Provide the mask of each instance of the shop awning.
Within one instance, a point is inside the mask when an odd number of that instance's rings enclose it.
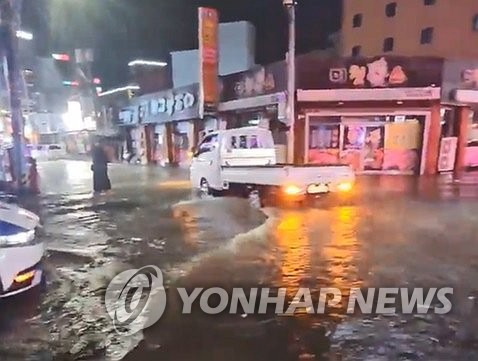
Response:
[[[237,110],[263,107],[276,104],[284,104],[288,101],[285,92],[276,93],[267,95],[261,95],[259,96],[240,99],[220,103],[218,109],[223,112],[228,111],[233,111]]]
[[[428,87],[424,88],[395,88],[373,89],[332,89],[310,90],[297,90],[297,98],[299,102],[318,102],[339,101],[343,102],[348,101],[393,101],[416,100],[438,100],[441,96],[441,88],[437,87]]]
[[[455,99],[454,100],[460,103],[478,103],[478,90],[473,90],[457,89],[452,93],[455,93],[451,96]]]

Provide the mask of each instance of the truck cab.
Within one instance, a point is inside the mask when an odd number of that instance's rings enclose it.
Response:
[[[276,165],[276,156],[272,136],[268,130],[256,127],[247,127],[235,129],[214,132],[207,135],[199,145],[193,157],[191,168],[191,181],[194,186],[198,186],[205,185],[204,179],[210,188],[219,189],[223,187],[221,175],[221,167],[256,166]]]

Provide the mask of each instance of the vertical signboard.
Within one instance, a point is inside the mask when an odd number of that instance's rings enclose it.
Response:
[[[203,118],[205,114],[215,112],[219,100],[218,81],[218,19],[218,13],[216,9],[199,7],[199,38],[200,94],[200,117]]]

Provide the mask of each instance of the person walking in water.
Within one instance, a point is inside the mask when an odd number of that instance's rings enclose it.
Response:
[[[108,159],[105,148],[100,142],[96,142],[92,150],[92,164],[91,168],[93,172],[93,184],[94,192],[97,193],[105,192],[111,189],[111,185],[110,180],[108,176]]]

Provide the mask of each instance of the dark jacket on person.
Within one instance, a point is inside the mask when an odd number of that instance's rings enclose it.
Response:
[[[108,159],[105,150],[100,146],[95,146],[92,151],[92,160],[93,182],[93,187],[95,192],[99,192],[106,191],[111,189],[111,184],[108,175]]]

